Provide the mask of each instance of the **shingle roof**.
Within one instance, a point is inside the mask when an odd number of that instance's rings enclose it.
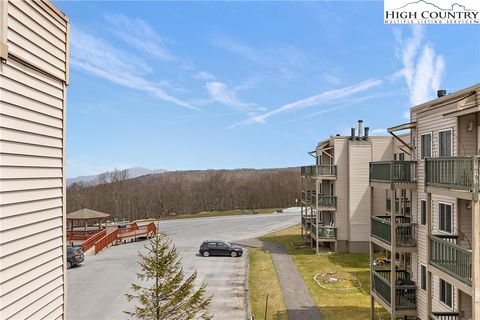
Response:
[[[73,212],[67,214],[67,220],[96,219],[102,219],[110,217],[110,214],[100,212],[84,208],[80,210]]]

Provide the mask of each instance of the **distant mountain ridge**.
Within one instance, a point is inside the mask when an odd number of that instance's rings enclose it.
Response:
[[[424,0],[417,0],[419,1],[410,2],[394,10],[398,10],[403,9],[408,6],[415,5],[432,6],[439,10],[446,11],[452,11],[457,7],[463,9],[463,11],[475,11],[471,9],[467,9],[464,5],[457,3],[453,3],[450,8],[442,8],[435,4]]]
[[[162,173],[166,172],[169,170],[161,169],[151,169],[140,167],[133,167],[127,169],[128,171],[128,179],[130,179],[151,174]],[[101,174],[97,174],[99,175],[80,176],[73,178],[71,178],[67,179],[67,186],[68,186],[74,183],[81,183],[90,184],[94,185],[97,184],[98,178]]]

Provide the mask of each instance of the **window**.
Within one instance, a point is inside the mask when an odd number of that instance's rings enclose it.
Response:
[[[401,152],[398,154],[398,156],[400,161],[404,161],[405,159],[405,153]]]
[[[427,270],[425,265],[421,264],[421,289],[425,291],[427,290]]]
[[[420,222],[421,225],[426,225],[427,220],[426,215],[427,205],[426,200],[421,200],[420,220]]]
[[[451,284],[448,283],[442,279],[440,279],[439,282],[440,289],[439,294],[439,300],[449,307],[451,308],[452,306],[452,288]]]
[[[450,204],[440,203],[439,206],[439,230],[444,231],[450,233],[452,232],[452,205]]]
[[[210,249],[215,249],[217,247],[216,244],[217,243],[212,242],[210,243],[208,243],[207,247]]]
[[[439,132],[439,156],[442,157],[448,157],[452,155],[452,130],[450,129],[448,130]]]
[[[429,134],[425,134],[421,135],[421,159],[423,159],[426,157],[431,157],[432,141],[432,137],[431,133],[427,133]]]

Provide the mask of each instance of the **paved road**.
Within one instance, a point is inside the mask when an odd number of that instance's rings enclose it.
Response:
[[[231,241],[253,238],[299,223],[299,209],[292,208],[281,214],[204,218],[163,221],[159,222],[159,228],[171,238],[181,254],[185,273],[190,274],[195,268],[198,272],[197,280],[207,282],[209,293],[215,295],[210,309],[215,315],[215,319],[241,320],[246,318],[245,302],[247,297],[245,292],[246,258],[214,257],[205,258],[196,255],[200,242],[205,239],[223,239]],[[85,261],[81,266],[68,270],[67,277],[67,318],[72,320],[79,319],[97,320],[110,319],[128,319],[122,311],[132,308],[123,295],[129,291],[131,283],[136,281],[135,273],[138,272],[137,252],[142,249],[145,242],[138,242],[109,248],[95,256],[87,256]]]

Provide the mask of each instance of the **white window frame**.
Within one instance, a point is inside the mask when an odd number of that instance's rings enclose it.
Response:
[[[323,224],[323,211],[319,211],[318,217],[319,215],[319,219],[318,223],[320,224]]]
[[[441,278],[440,277],[438,282],[439,284],[438,295],[439,293],[438,299],[440,303],[449,309],[452,310],[454,309],[454,286],[448,282]],[[446,284],[450,285],[451,289],[451,306],[450,306],[443,301],[441,299],[441,293],[442,289],[441,282],[442,281]]]
[[[428,270],[426,265],[422,263],[420,263],[420,286],[419,286],[422,291],[427,292],[428,290]],[[425,289],[422,288],[422,267],[426,268],[425,269]]]
[[[428,135],[430,135],[430,157],[433,157],[433,133],[431,132],[426,133],[420,134],[420,159],[424,160],[422,159],[426,158],[422,156],[423,146],[423,141],[422,137]]]
[[[420,199],[420,207],[419,224],[420,226],[425,228],[427,224],[427,208],[428,208],[427,204],[427,200],[425,199]],[[422,203],[425,202],[425,224],[422,224]]]
[[[438,133],[438,156],[441,157],[440,152],[441,154],[442,147],[441,149],[440,137],[440,133],[445,132],[450,132],[451,143],[450,148],[450,157],[454,156],[453,153],[453,145],[454,141],[453,134],[453,128],[448,128],[450,129],[439,130]],[[449,156],[444,156],[447,157]]]
[[[439,232],[445,234],[450,235],[454,234],[454,207],[453,203],[449,202],[438,201],[438,224],[437,228]],[[441,204],[446,205],[451,207],[451,230],[450,232],[443,230],[440,229],[440,206]]]

